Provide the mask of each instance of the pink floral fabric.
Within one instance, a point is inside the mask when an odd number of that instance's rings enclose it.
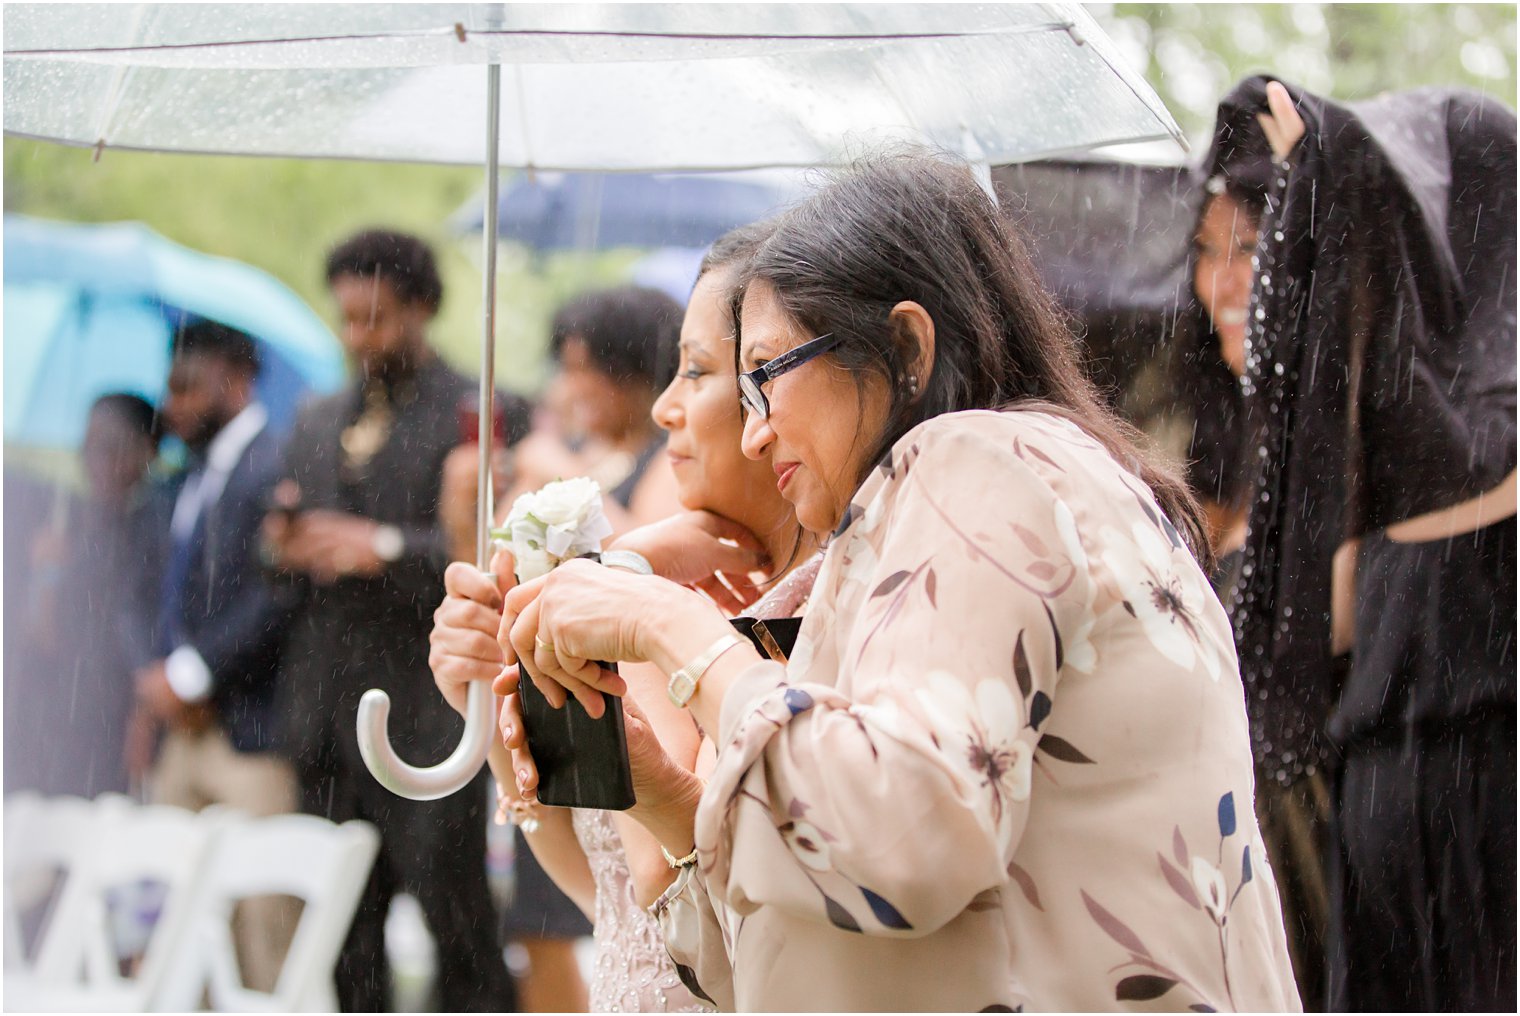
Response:
[[[1146,487],[1077,426],[1045,412],[954,413],[925,423],[903,437],[857,493],[844,526],[828,548],[790,663],[756,663],[731,690],[722,709],[718,762],[697,816],[698,865],[655,905],[682,979],[724,1010],[924,1010],[1299,1010],[1275,885],[1252,810],[1252,769],[1243,698],[1228,622],[1208,583]]]

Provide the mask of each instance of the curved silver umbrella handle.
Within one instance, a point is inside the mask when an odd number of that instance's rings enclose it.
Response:
[[[386,691],[372,688],[364,693],[358,707],[358,744],[364,763],[380,784],[400,796],[414,800],[433,800],[449,796],[470,783],[486,760],[495,726],[494,695],[487,682],[477,681],[469,685],[465,729],[461,743],[446,760],[427,769],[406,764],[396,753],[389,740],[388,724],[391,702]]]
[[[444,762],[429,768],[416,768],[397,757],[388,736],[389,696],[382,690],[370,689],[361,697],[357,714],[357,737],[362,759],[377,781],[397,795],[414,800],[434,800],[448,796],[467,786],[485,764],[496,729],[495,696],[487,681],[474,681],[469,685],[464,733],[460,744]],[[489,570],[490,552],[489,528],[492,516],[491,457],[495,404],[494,369],[499,170],[500,65],[487,65],[487,116],[486,207],[483,338],[479,396],[479,458],[477,500],[477,565],[483,573]]]

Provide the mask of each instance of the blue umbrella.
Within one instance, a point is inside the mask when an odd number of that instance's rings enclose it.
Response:
[[[196,252],[173,243],[140,224],[75,225],[6,214],[4,221],[4,438],[7,443],[54,447],[77,447],[82,440],[89,406],[102,393],[117,391],[136,393],[157,404],[165,388],[173,330],[187,318],[209,318],[245,331],[257,340],[262,361],[257,390],[277,431],[289,427],[298,403],[307,393],[333,391],[344,382],[345,364],[342,349],[330,330],[296,294],[269,274],[243,263]]]
[[[730,228],[756,221],[782,209],[802,193],[802,176],[796,172],[770,171],[705,174],[542,173],[520,177],[501,194],[498,217],[500,237],[542,251],[624,247],[705,248]],[[455,215],[460,231],[479,231],[485,218],[478,197]]]

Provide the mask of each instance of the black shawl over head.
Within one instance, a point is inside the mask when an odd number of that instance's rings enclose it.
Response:
[[[1471,498],[1495,486],[1516,467],[1516,121],[1513,111],[1475,92],[1431,87],[1343,105],[1288,86],[1308,131],[1287,162],[1274,168],[1247,328],[1247,377],[1243,378],[1251,481],[1249,534],[1241,576],[1230,597],[1258,760],[1268,774],[1284,782],[1324,761],[1324,727],[1336,693],[1330,635],[1331,558],[1343,541]],[[1264,77],[1244,80],[1220,105],[1210,172],[1271,158],[1255,115],[1267,111]]]

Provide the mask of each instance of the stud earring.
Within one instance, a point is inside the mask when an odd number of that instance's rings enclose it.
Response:
[[[919,392],[918,380],[916,375],[909,375],[908,379],[907,379],[910,396],[917,396]]]

